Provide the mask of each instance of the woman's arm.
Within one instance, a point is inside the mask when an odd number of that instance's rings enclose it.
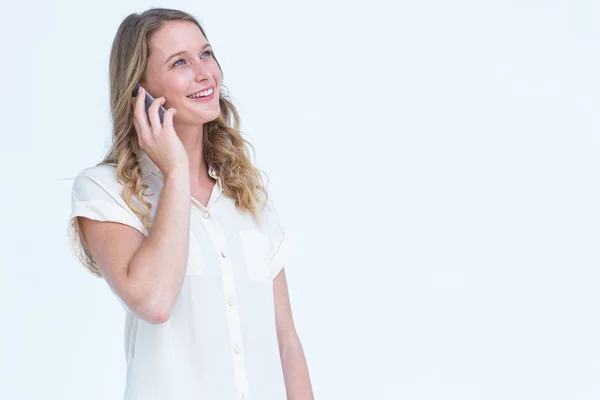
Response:
[[[84,237],[92,256],[106,281],[135,314],[150,323],[162,323],[169,319],[172,308],[179,295],[185,273],[189,248],[189,229],[191,208],[190,195],[189,170],[183,169],[166,176],[153,226],[147,238],[133,228],[119,223],[96,221],[79,216],[79,223]]]
[[[284,267],[274,280],[273,285],[276,325],[277,335],[285,383],[288,400],[314,400],[307,364],[301,343],[297,334],[293,320],[286,277]]]

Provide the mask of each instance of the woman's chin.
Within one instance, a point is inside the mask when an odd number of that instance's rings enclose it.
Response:
[[[201,125],[215,120],[219,117],[220,113],[220,106],[214,110],[203,110],[200,112],[196,111],[194,112],[190,112],[188,121],[192,124],[196,124]]]

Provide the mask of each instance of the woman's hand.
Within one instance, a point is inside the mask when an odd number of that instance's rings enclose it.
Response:
[[[134,114],[133,123],[138,136],[138,143],[141,148],[157,166],[165,177],[174,171],[180,169],[187,169],[189,164],[189,160],[183,144],[177,135],[174,129],[173,121],[174,115],[178,112],[175,108],[170,108],[164,113],[163,124],[161,125],[158,112],[159,108],[165,101],[164,97],[156,98],[148,109],[148,117],[145,108],[145,90],[140,86],[137,96],[133,99],[132,104]]]

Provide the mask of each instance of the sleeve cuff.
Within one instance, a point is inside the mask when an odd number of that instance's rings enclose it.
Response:
[[[139,220],[121,207],[101,200],[95,200],[91,201],[83,201],[77,202],[74,206],[68,223],[67,234],[69,241],[69,246],[72,254],[89,272],[98,277],[102,277],[101,273],[90,254],[80,229],[77,217],[80,216],[99,221],[118,222],[132,227],[139,231],[146,236],[145,230]]]
[[[285,233],[286,232],[282,231],[280,240],[276,247],[275,251],[271,259],[271,265],[272,279],[276,278],[279,273],[284,266],[287,261],[287,251],[286,246],[287,242],[285,239]]]

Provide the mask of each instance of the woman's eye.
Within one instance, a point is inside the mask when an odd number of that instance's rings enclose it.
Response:
[[[208,50],[204,52],[203,55],[212,56],[212,51],[210,50]],[[184,59],[180,59],[176,61],[172,66],[178,66],[178,63],[181,61],[185,61]]]

